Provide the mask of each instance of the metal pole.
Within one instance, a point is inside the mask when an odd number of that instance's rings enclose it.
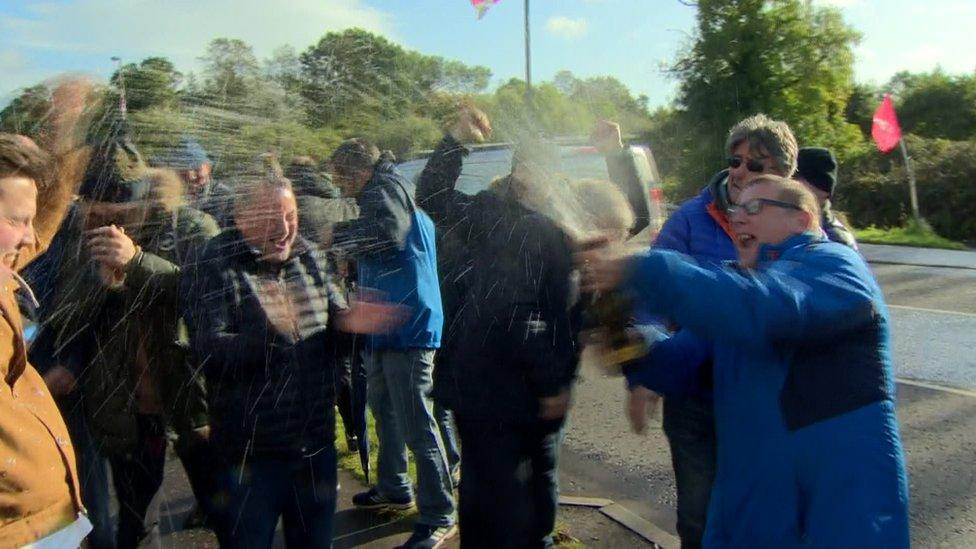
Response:
[[[526,101],[531,108],[533,94],[532,90],[531,71],[530,39],[529,6],[529,0],[524,0],[524,26],[525,48],[525,64],[526,86]]]
[[[913,218],[917,221],[921,220],[918,202],[916,184],[913,161],[909,155],[903,138],[899,140],[900,148],[908,176],[910,193],[910,199]]]
[[[119,105],[120,112],[122,119],[126,119],[127,111],[126,94],[124,80],[124,70],[121,59],[120,57],[112,57],[111,60],[115,61],[117,65],[118,83],[120,92]]]

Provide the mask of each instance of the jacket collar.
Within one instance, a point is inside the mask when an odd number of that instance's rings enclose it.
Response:
[[[760,246],[759,259],[759,263],[766,263],[778,260],[792,249],[802,247],[814,242],[819,242],[824,240],[824,236],[818,232],[813,232],[810,231],[790,236],[779,244],[764,244]]]

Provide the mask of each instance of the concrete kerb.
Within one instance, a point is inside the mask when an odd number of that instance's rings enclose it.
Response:
[[[638,516],[628,509],[608,499],[573,496],[560,496],[559,505],[595,508],[601,513],[655,546],[665,548],[680,547],[680,542],[678,538],[648,521]]]
[[[976,270],[976,251],[947,250],[888,245],[868,244],[859,244],[861,253],[869,263],[878,264],[907,265],[923,267]]]

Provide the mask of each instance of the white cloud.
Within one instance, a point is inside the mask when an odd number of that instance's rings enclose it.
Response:
[[[586,34],[588,30],[589,24],[588,20],[584,18],[573,19],[565,16],[555,16],[549,18],[546,23],[546,29],[553,35],[566,39],[576,39]]]
[[[220,0],[168,2],[153,1],[145,2],[109,0],[78,0],[73,2],[37,3],[27,8],[28,17],[0,17],[0,32],[6,34],[6,42],[28,50],[53,53],[63,52],[67,55],[105,55],[106,72],[111,70],[110,56],[120,56],[129,63],[151,55],[167,56],[182,70],[194,70],[208,43],[216,37],[240,38],[252,45],[259,59],[269,56],[276,47],[287,43],[301,51],[326,33],[351,27],[359,27],[395,38],[391,18],[385,12],[365,5],[362,0],[294,0],[270,2],[263,0]],[[17,72],[4,74],[4,87],[30,84]],[[0,60],[5,67],[9,62]]]

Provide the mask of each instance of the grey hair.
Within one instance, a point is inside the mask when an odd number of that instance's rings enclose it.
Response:
[[[784,177],[789,177],[796,171],[798,150],[798,144],[789,126],[783,121],[773,120],[764,114],[759,113],[741,121],[731,128],[726,143],[726,153],[731,154],[742,142],[748,142],[750,151],[757,152],[763,149],[769,154]]]

